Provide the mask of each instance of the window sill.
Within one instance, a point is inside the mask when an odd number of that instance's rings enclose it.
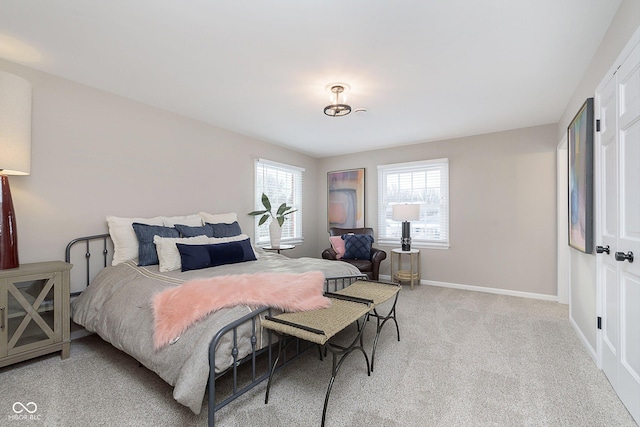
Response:
[[[435,242],[424,242],[414,241],[410,244],[412,248],[430,249],[443,250],[447,250],[451,247],[448,242],[439,243]],[[381,239],[377,242],[379,246],[392,247],[401,247],[400,239]]]

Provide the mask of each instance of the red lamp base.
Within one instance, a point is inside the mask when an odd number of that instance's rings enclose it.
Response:
[[[1,183],[0,206],[1,213],[0,222],[0,269],[10,269],[19,267],[16,221],[15,215],[8,178],[5,174],[0,174]]]

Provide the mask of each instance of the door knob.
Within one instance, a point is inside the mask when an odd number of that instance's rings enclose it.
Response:
[[[610,249],[609,245],[605,245],[607,246],[596,246],[596,252],[599,253],[605,253],[610,254]]]
[[[615,257],[616,261],[623,261],[627,260],[631,263],[633,262],[634,258],[633,252],[630,251],[626,253],[626,254],[622,252],[615,252]]]

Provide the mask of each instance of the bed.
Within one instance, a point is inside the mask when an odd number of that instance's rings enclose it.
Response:
[[[260,322],[267,315],[278,315],[269,307],[252,307],[244,305],[222,309],[206,317],[160,350],[153,349],[154,318],[151,300],[153,296],[163,291],[197,279],[264,272],[295,273],[321,271],[335,289],[344,287],[362,275],[356,268],[346,263],[310,258],[294,259],[254,247],[255,260],[186,271],[162,271],[162,264],[138,265],[140,260],[126,260],[107,266],[108,240],[113,239],[115,245],[118,238],[112,233],[76,239],[67,246],[67,262],[71,259],[75,247],[85,248],[87,282],[96,273],[90,273],[91,242],[98,241],[103,253],[105,267],[98,272],[87,287],[72,301],[72,320],[136,359],[147,368],[153,371],[174,388],[173,398],[196,413],[201,413],[205,392],[209,391],[209,425],[214,425],[215,412],[268,377],[268,373],[258,376],[255,366],[260,353],[268,352],[268,364],[271,364],[272,337],[261,329]],[[234,380],[231,394],[222,400],[215,401],[215,378],[231,370]],[[241,387],[236,385],[237,367],[244,363],[252,365],[250,381]]]

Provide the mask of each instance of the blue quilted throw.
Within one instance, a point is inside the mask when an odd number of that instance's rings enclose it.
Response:
[[[345,255],[341,258],[348,259],[357,259],[370,260],[370,256],[371,246],[375,239],[371,235],[357,234],[346,234],[341,236],[345,243]]]

